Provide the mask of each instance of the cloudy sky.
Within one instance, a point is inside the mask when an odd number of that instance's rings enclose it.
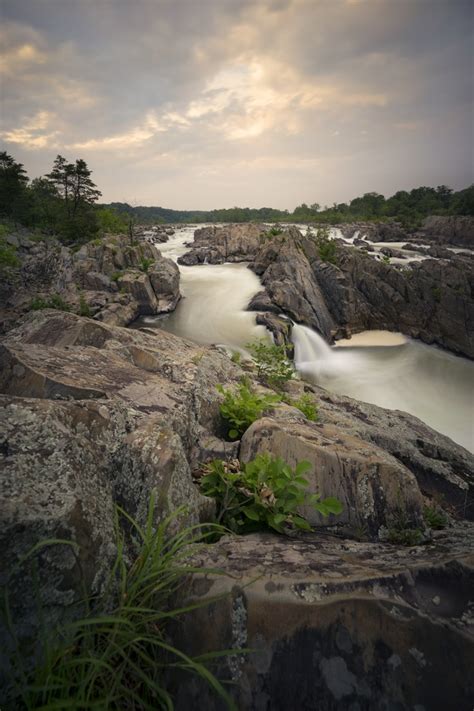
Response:
[[[302,202],[332,204],[375,189],[387,196],[400,189],[445,183],[459,189],[473,182],[472,127],[473,111],[472,64],[473,0],[1,0],[2,26],[1,136],[3,148],[24,164],[32,177],[48,172],[56,154],[86,159],[106,201],[116,200],[185,209],[263,205],[291,209]]]

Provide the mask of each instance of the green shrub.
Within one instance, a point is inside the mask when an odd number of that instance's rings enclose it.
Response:
[[[268,232],[269,235],[273,236],[277,236],[283,233],[283,229],[277,226],[273,226]]]
[[[139,268],[142,272],[147,273],[148,273],[149,269],[155,262],[155,260],[151,258],[142,258]]]
[[[83,294],[80,294],[79,311],[79,315],[84,317],[88,317],[90,318],[92,314],[89,306],[87,303]]]
[[[195,675],[207,683],[223,700],[229,709],[235,709],[235,705],[223,687],[206,666],[227,652],[210,653],[201,658],[191,658],[173,645],[170,635],[170,625],[197,605],[176,609],[170,608],[170,601],[184,585],[191,573],[196,572],[189,560],[202,536],[202,529],[196,525],[171,536],[169,527],[177,512],[155,527],[153,521],[154,506],[151,500],[146,525],[141,527],[122,510],[118,509],[116,528],[117,557],[104,593],[99,599],[82,601],[87,613],[78,620],[57,630],[51,630],[41,638],[42,662],[31,676],[27,671],[20,648],[16,650],[15,660],[24,681],[20,689],[24,706],[28,709],[84,709],[88,711],[112,711],[118,709],[173,709],[173,697],[168,685],[169,673],[179,669]],[[134,545],[132,550],[127,546],[120,522],[131,530]],[[7,594],[5,604],[11,635],[15,640]],[[76,545],[66,541],[44,541],[42,546],[63,544]]]
[[[276,394],[261,395],[254,390],[245,382],[241,382],[238,386],[236,390],[226,389],[221,385],[216,387],[224,397],[224,401],[220,406],[220,413],[224,421],[229,439],[234,440],[240,438],[245,431],[251,424],[262,416],[264,410],[281,402],[281,397]]]
[[[325,227],[320,227],[317,231],[315,235],[310,234],[306,236],[314,239],[318,248],[319,256],[322,261],[334,264],[337,264],[337,246],[334,240],[331,239],[329,235],[329,228]]]
[[[29,309],[31,310],[54,309],[64,311],[70,311],[71,309],[65,300],[58,294],[53,294],[48,298],[44,299],[41,297],[36,297],[30,302]]]
[[[116,271],[110,277],[112,281],[117,282],[118,282],[123,275],[124,272],[122,271]]]
[[[448,518],[442,509],[437,506],[430,507],[425,507],[423,513],[425,521],[431,529],[436,530],[440,530],[446,527],[448,523]]]
[[[441,301],[442,291],[441,287],[437,286],[433,286],[431,289],[434,299],[438,304]]]
[[[20,261],[16,253],[16,249],[12,246],[6,243],[1,234],[0,236],[0,272],[5,269],[11,268],[15,268],[20,266]],[[0,227],[4,227],[2,224]]]
[[[423,532],[418,528],[404,528],[390,527],[388,533],[388,541],[393,544],[407,546],[415,546],[420,544],[423,539]]]
[[[236,364],[240,364],[241,360],[241,354],[239,351],[235,351],[232,353],[231,360],[232,362]]]
[[[217,502],[217,521],[236,533],[246,533],[269,528],[281,533],[287,533],[297,529],[309,531],[311,527],[305,518],[296,511],[303,505],[310,506],[325,516],[331,513],[338,514],[342,511],[342,504],[335,498],[320,499],[320,495],[307,493],[308,481],[301,475],[312,466],[306,461],[299,462],[294,471],[280,458],[275,458],[267,453],[258,456],[241,469],[237,461],[233,465],[218,459],[210,464],[201,480],[201,489],[205,495],[215,498]]]
[[[381,261],[386,264],[390,264],[391,263],[391,259],[390,256],[386,255],[384,255],[381,257]]]
[[[308,420],[315,422],[318,418],[318,409],[314,397],[309,393],[303,393],[300,398],[296,399],[283,395],[283,400],[288,404],[300,410]]]
[[[248,349],[257,368],[258,376],[271,386],[278,386],[294,377],[295,373],[292,363],[288,359],[284,345],[278,345],[262,340],[256,342],[247,344],[246,347]]]

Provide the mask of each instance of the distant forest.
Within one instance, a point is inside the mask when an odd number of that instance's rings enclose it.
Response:
[[[381,194],[370,192],[347,203],[339,203],[322,209],[318,203],[300,205],[292,212],[265,207],[257,209],[236,207],[228,209],[216,209],[209,211],[175,210],[159,207],[137,207],[124,203],[100,204],[101,191],[92,179],[92,171],[82,158],[71,162],[59,154],[48,174],[30,181],[24,166],[3,150],[0,154],[0,249],[7,231],[21,225],[48,235],[54,235],[67,244],[80,244],[108,233],[127,233],[132,236],[136,224],[227,222],[247,222],[252,221],[272,223],[283,222],[326,224],[336,224],[344,222],[397,220],[407,229],[417,229],[427,215],[474,215],[474,185],[457,192],[444,185],[435,188],[421,187],[409,191],[400,191],[387,199]]]
[[[100,207],[111,209],[121,214],[133,215],[137,222],[149,224],[160,223],[250,222],[248,221],[269,222],[289,221],[334,224],[355,221],[373,221],[396,220],[408,228],[417,228],[425,216],[432,215],[474,215],[474,185],[457,192],[442,184],[436,188],[420,187],[409,191],[399,191],[387,199],[382,195],[375,192],[367,193],[360,197],[355,198],[349,203],[335,203],[330,207],[321,208],[316,202],[310,205],[303,203],[292,212],[263,207],[258,209],[237,207],[226,209],[215,209],[210,211],[190,210],[174,210],[161,207],[133,207],[126,203],[114,202]]]

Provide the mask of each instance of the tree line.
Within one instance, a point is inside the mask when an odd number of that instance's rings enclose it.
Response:
[[[92,172],[82,158],[70,163],[61,154],[56,157],[50,173],[30,181],[22,164],[5,152],[0,152],[0,217],[57,236],[65,243],[79,243],[87,241],[104,232],[129,232],[131,224],[227,222],[297,222],[331,224],[355,221],[397,220],[408,228],[417,228],[425,216],[432,215],[474,215],[474,185],[457,192],[446,186],[416,188],[410,191],[399,191],[389,198],[375,192],[370,192],[347,203],[335,203],[322,209],[317,203],[299,205],[291,212],[268,207],[217,209],[207,211],[173,210],[160,207],[137,207],[124,203],[98,204],[101,193],[91,178]]]
[[[209,211],[172,210],[160,207],[133,207],[126,203],[115,202],[106,206],[120,214],[134,215],[139,223],[158,223],[249,222],[295,222],[333,224],[356,221],[397,221],[407,228],[418,228],[423,218],[429,215],[474,215],[474,185],[457,192],[442,184],[436,188],[428,187],[420,187],[409,191],[399,191],[387,199],[382,195],[375,192],[366,193],[362,196],[355,198],[349,203],[335,203],[330,207],[321,208],[316,202],[310,205],[303,203],[295,208],[293,212],[266,207],[256,209],[235,207],[228,209],[216,209]]]

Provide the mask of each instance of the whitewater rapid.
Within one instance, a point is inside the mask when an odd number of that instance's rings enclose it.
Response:
[[[333,392],[387,408],[407,411],[470,450],[474,451],[474,363],[436,347],[426,345],[401,335],[385,332],[366,332],[331,348],[313,329],[295,324],[293,331],[295,350],[295,366],[301,376]],[[182,299],[173,313],[165,317],[144,317],[141,323],[162,328],[202,344],[220,344],[241,351],[250,341],[269,336],[264,328],[255,324],[255,314],[245,310],[252,296],[262,288],[259,278],[243,263],[216,265],[180,266]],[[179,229],[167,243],[157,245],[163,255],[176,260],[188,250],[186,243],[192,242],[195,226]]]

